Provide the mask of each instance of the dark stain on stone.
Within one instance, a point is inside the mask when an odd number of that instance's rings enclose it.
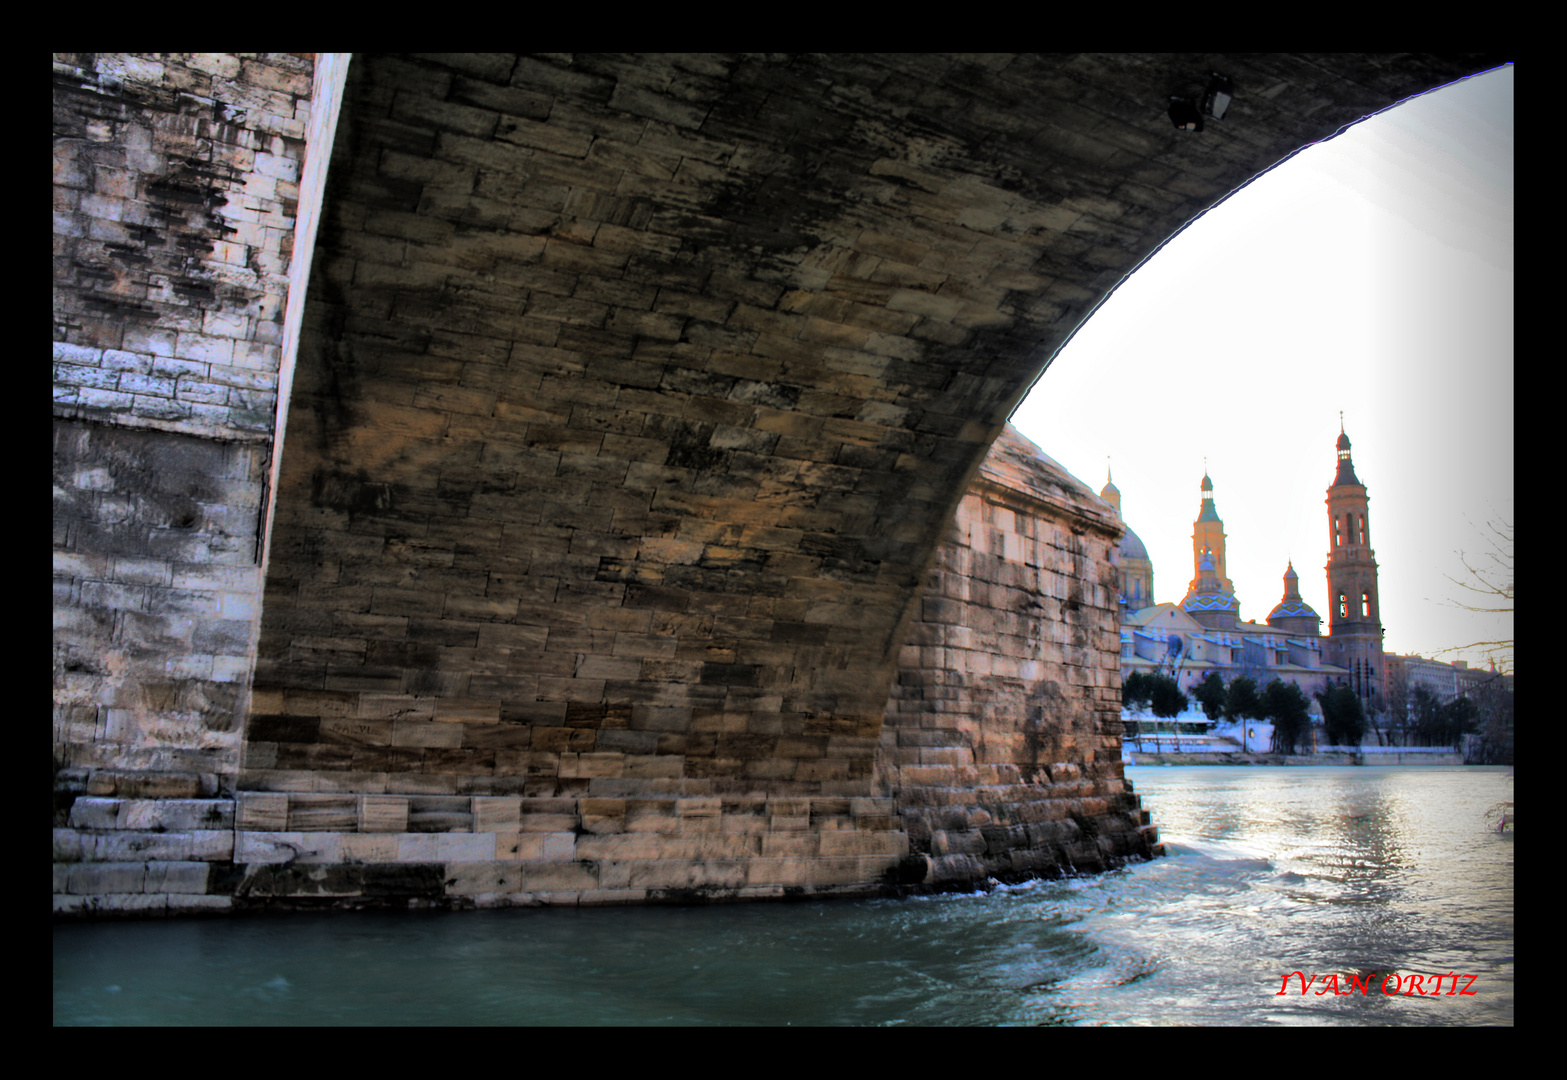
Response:
[[[376,514],[391,511],[394,502],[392,484],[370,482],[363,469],[353,476],[319,469],[312,477],[312,504],[353,514]]]
[[[168,511],[168,522],[170,527],[180,529],[194,529],[200,524],[202,515],[199,505],[194,501],[188,498],[176,498],[170,505]]]
[[[443,897],[445,890],[445,868],[437,862],[395,862],[395,864],[367,865],[357,868],[364,876],[364,890],[366,897]]]
[[[733,686],[759,686],[759,665],[704,662],[702,666],[700,682]]]
[[[314,743],[318,740],[320,719],[315,717],[299,717],[284,715],[258,715],[250,718],[247,735],[250,742],[279,742]]]

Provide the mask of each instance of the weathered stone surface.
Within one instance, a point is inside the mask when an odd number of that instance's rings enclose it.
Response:
[[[1091,859],[1077,847],[1085,823],[1107,838],[1108,851],[1091,856],[1098,865],[1152,852],[1155,835],[1140,834],[1137,798],[1125,787],[1120,759],[1119,702],[1098,692],[1119,682],[1118,584],[1112,555],[1122,530],[1101,500],[1009,427],[996,442],[959,508],[927,579],[921,620],[911,627],[882,735],[878,779],[892,795],[913,851],[933,856],[936,882],[969,871],[1011,881]],[[1061,761],[1069,749],[1078,761]]]

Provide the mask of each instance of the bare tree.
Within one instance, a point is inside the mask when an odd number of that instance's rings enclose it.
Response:
[[[1462,550],[1458,554],[1471,580],[1466,582],[1448,575],[1449,580],[1476,597],[1476,602],[1472,604],[1449,601],[1452,606],[1477,613],[1510,615],[1514,614],[1514,568],[1513,557],[1514,525],[1511,521],[1499,520],[1486,523],[1489,534],[1484,537],[1491,550],[1474,557]],[[1513,670],[1514,642],[1511,638],[1503,640],[1480,641],[1437,651],[1436,657],[1477,649],[1496,665],[1498,672],[1511,674]]]
[[[1384,701],[1386,707],[1373,715],[1371,719],[1379,744],[1384,746],[1404,744],[1409,715],[1410,689],[1407,670],[1403,664],[1391,665],[1385,680]]]

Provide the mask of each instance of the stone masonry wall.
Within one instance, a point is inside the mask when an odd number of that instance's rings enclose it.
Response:
[[[312,59],[286,54],[137,55],[57,54],[54,66],[54,398],[56,415],[227,440],[270,438],[276,404],[282,317],[312,83]]]
[[[254,659],[264,478],[278,397],[279,348],[312,78],[311,58],[278,54],[55,55],[54,104],[55,765],[58,786],[76,792],[184,795],[231,793],[238,768],[239,728]]]
[[[291,906],[496,907],[899,893],[1102,868],[1159,852],[1154,831],[1121,771],[1113,550],[1120,528],[1094,497],[1008,428],[964,501],[931,573],[910,635],[877,758],[877,794],[867,797],[656,794],[644,783],[614,794],[524,795],[239,791],[232,800],[82,796],[55,838],[55,909],[64,914],[163,914]],[[521,790],[536,773],[553,785],[560,774],[613,783],[604,759],[570,751],[571,727],[559,728],[563,742],[535,770],[523,756],[514,765]],[[315,720],[351,731],[361,722],[346,713]]]
[[[232,858],[233,797],[259,618],[263,525],[300,176],[314,92],[312,57],[292,54],[65,54],[55,54],[53,69],[54,758],[55,890],[58,902],[81,909],[85,897],[114,895],[119,910],[167,910],[170,896],[185,897],[178,910],[203,909],[211,860]],[[120,812],[93,808],[104,798]]]
[[[1009,427],[995,445],[958,511],[928,579],[920,616],[908,635],[882,738],[879,777],[895,802],[914,857],[930,857],[929,883],[1022,879],[1065,872],[1101,870],[1125,860],[1157,853],[1156,833],[1124,778],[1121,749],[1116,568],[1111,560],[1122,529],[1098,498]]]

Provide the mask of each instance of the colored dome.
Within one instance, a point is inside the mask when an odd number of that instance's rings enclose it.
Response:
[[[1187,597],[1182,604],[1182,609],[1188,613],[1209,612],[1224,612],[1238,615],[1238,602],[1233,594],[1221,590],[1217,592],[1205,593],[1197,593]]]
[[[1316,619],[1320,618],[1311,607],[1302,601],[1294,600],[1279,603],[1268,616],[1266,620],[1270,623],[1279,618],[1304,616]]]
[[[1199,561],[1199,577],[1195,587],[1182,602],[1182,609],[1190,614],[1209,612],[1220,612],[1234,615],[1238,618],[1239,604],[1234,594],[1224,589],[1217,575],[1216,564],[1212,552],[1204,550]]]
[[[1122,559],[1137,559],[1146,560],[1150,559],[1147,549],[1141,540],[1131,529],[1127,528],[1120,542],[1119,553]]]
[[[1284,576],[1285,593],[1281,601],[1268,616],[1266,621],[1271,625],[1276,619],[1306,617],[1320,622],[1320,618],[1314,610],[1301,599],[1298,586],[1298,575],[1293,569],[1292,560],[1287,566]]]

